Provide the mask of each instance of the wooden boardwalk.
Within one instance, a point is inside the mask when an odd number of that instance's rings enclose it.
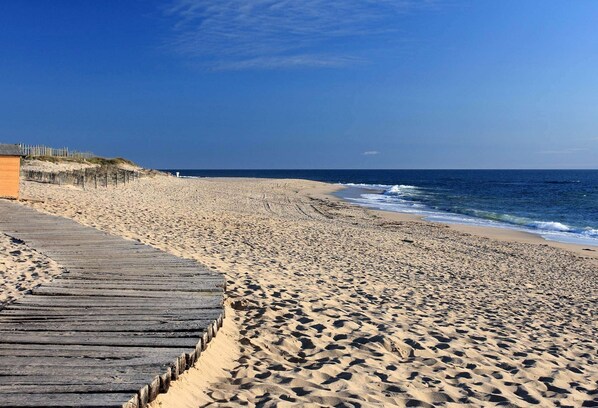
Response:
[[[45,214],[5,200],[0,200],[0,231],[19,240],[56,261],[66,269],[65,273],[51,282],[38,287],[30,294],[0,310],[0,407],[143,407],[159,393],[167,391],[170,381],[192,365],[222,324],[224,281],[223,275],[207,270],[195,262],[179,258],[135,241],[127,240],[79,224],[69,219]]]

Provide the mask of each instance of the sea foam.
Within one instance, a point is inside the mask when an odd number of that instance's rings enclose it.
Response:
[[[418,189],[418,187],[410,185],[394,185],[384,191],[384,194],[391,195],[401,195]]]
[[[559,222],[549,221],[534,221],[529,224],[529,226],[539,229],[543,230],[556,231],[565,232],[574,231],[571,227]]]
[[[529,218],[506,213],[487,211],[464,207],[457,209],[447,210],[427,205],[427,199],[435,193],[413,185],[399,184],[390,186],[369,184],[359,184],[347,183],[346,186],[362,188],[366,190],[378,190],[378,192],[364,192],[358,197],[347,198],[351,201],[367,207],[390,211],[406,213],[423,216],[427,220],[439,222],[482,226],[489,227],[508,228],[538,234],[549,240],[597,245],[598,235],[598,229],[587,228],[583,229],[574,228],[561,222],[555,221],[536,221]]]

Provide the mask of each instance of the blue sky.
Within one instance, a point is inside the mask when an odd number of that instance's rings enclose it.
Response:
[[[65,146],[107,156],[125,156],[147,166],[162,168],[598,168],[598,2],[590,0],[566,1],[534,1],[250,0],[96,1],[5,1],[0,2],[0,141]]]

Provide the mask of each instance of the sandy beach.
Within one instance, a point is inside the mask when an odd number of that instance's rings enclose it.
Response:
[[[58,264],[51,259],[39,253],[20,242],[0,232],[0,310],[5,305],[24,295],[32,288],[50,280],[63,272]]]
[[[538,238],[477,232],[351,206],[327,195],[335,186],[303,180],[213,179],[182,179],[158,175],[118,188],[82,190],[72,187],[23,182],[23,204],[51,213],[70,217],[83,224],[140,241],[182,257],[191,258],[227,275],[227,302],[225,325],[194,367],[173,384],[168,393],[158,397],[152,407],[236,406],[242,404],[269,406],[313,405],[322,406],[493,406],[595,406],[598,376],[596,364],[598,329],[596,322],[598,274],[597,252],[549,243]],[[16,255],[14,242],[2,237],[0,252],[7,267],[0,300],[17,296],[14,270],[25,250]],[[60,267],[33,254],[26,259],[26,280],[52,276]],[[44,268],[53,271],[33,276]]]

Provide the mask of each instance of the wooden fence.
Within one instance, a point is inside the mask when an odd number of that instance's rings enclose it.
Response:
[[[63,148],[54,148],[41,145],[28,145],[20,144],[22,155],[33,157],[40,156],[63,157],[69,157],[81,159],[86,159],[91,158],[96,156],[92,152],[82,152],[71,150],[67,147]]]
[[[112,186],[116,187],[123,186],[137,180],[141,177],[141,173],[137,171],[126,170],[113,168],[106,168],[101,167],[87,169],[57,172],[48,172],[32,170],[22,170],[21,173],[23,179],[37,182],[62,185],[73,185],[78,186],[84,189],[90,188],[107,187]]]

